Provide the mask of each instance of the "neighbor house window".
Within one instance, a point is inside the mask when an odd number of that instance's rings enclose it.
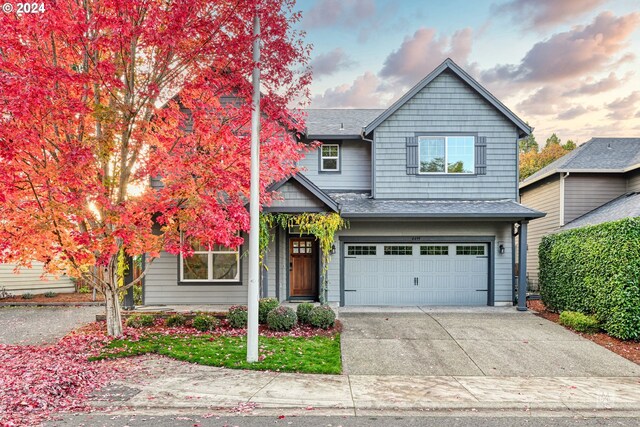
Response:
[[[470,174],[474,173],[474,150],[475,138],[472,136],[419,136],[419,173],[424,174],[434,173],[435,174]]]
[[[193,255],[186,257],[181,255],[181,281],[186,282],[226,282],[239,280],[239,253],[238,249],[228,248],[221,245],[215,245],[208,247],[196,242],[191,244],[194,250]]]
[[[320,149],[321,153],[321,171],[339,171],[339,166],[340,146],[337,144],[323,144]]]

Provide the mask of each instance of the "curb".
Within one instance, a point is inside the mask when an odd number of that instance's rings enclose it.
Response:
[[[23,306],[32,307],[66,307],[89,306],[104,306],[106,303],[98,302],[53,302],[49,303],[29,302],[7,302],[1,303],[0,301],[0,307],[25,307]]]

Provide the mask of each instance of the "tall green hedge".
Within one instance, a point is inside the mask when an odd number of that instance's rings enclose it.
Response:
[[[628,218],[626,219],[567,231],[543,237],[539,250],[540,269],[539,276],[541,296],[546,306],[553,311],[571,310],[595,316],[608,334],[623,339],[640,339],[640,218]]]

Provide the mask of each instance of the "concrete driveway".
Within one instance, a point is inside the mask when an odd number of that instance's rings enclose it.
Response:
[[[483,376],[582,377],[607,377],[640,376],[640,366],[617,355],[604,348],[530,312],[521,313],[511,309],[496,308],[495,312],[484,308],[478,311],[447,311],[411,310],[414,312],[376,313],[363,313],[343,312],[339,315],[344,326],[344,331],[341,337],[344,370],[346,374],[365,375],[467,376]]]

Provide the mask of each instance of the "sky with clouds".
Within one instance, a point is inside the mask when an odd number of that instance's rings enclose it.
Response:
[[[524,120],[534,127],[537,139],[542,142],[554,131],[564,141],[568,139],[583,142],[594,136],[640,136],[640,2],[636,0],[417,0],[298,0],[297,8],[304,12],[299,27],[306,32],[306,41],[313,45],[311,63],[314,73],[311,108],[385,108],[449,56]]]

